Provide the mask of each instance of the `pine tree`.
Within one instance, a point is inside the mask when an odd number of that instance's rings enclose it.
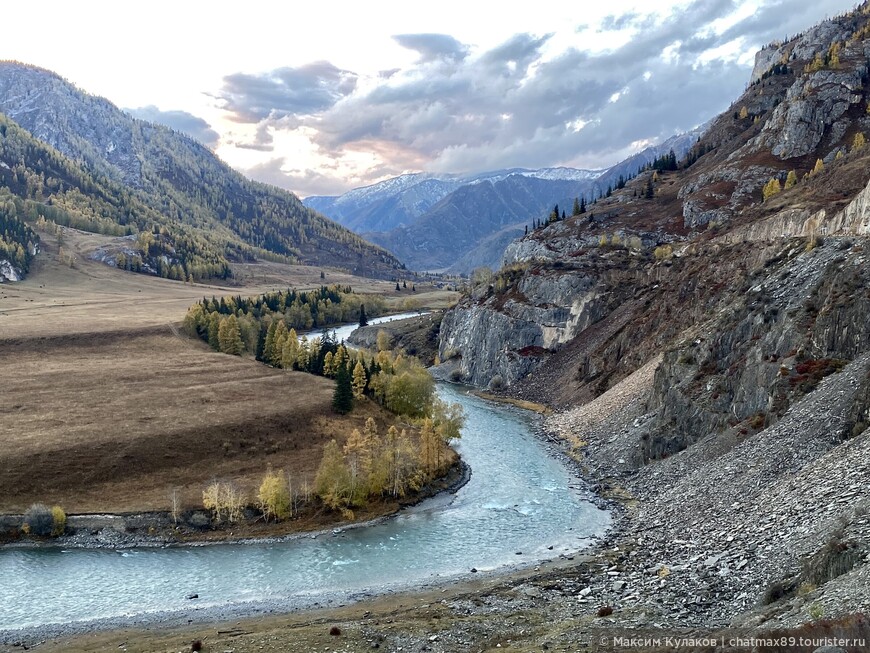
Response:
[[[396,283],[395,289],[396,291],[400,291],[401,290],[398,280]]]
[[[574,200],[572,210],[572,216],[575,216],[580,215],[581,211],[580,202],[579,203],[579,198],[575,197]]]
[[[652,177],[650,177],[647,182],[644,197],[651,200],[654,196],[654,192],[653,183]]]
[[[262,362],[264,360],[265,342],[267,336],[268,330],[264,322],[260,322],[257,342],[255,350],[255,359]]]
[[[811,173],[811,176],[815,176],[824,170],[824,163],[820,157],[816,162],[814,167]]]
[[[351,376],[347,369],[347,365],[338,365],[336,372],[336,384],[333,399],[333,409],[340,414],[345,414],[350,412],[353,408],[353,392],[351,382]]]
[[[851,150],[852,152],[862,149],[866,143],[865,135],[861,132],[857,132],[854,137]]]
[[[364,305],[360,304],[359,327],[364,327],[368,325],[367,317]]]
[[[217,351],[221,350],[220,349],[219,337],[220,317],[217,312],[212,312],[209,317],[208,332],[208,343],[211,348]]]
[[[579,214],[584,214],[586,211],[586,205],[585,196],[581,198]]]
[[[791,170],[788,174],[785,181],[784,189],[788,189],[794,187],[797,183],[798,179],[795,170]]]

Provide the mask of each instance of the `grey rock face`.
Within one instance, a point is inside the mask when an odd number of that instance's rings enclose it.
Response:
[[[576,271],[562,274],[528,275],[519,282],[518,290],[523,299],[511,299],[499,306],[494,298],[478,301],[469,299],[447,313],[441,326],[440,357],[443,362],[458,357],[461,379],[475,385],[487,387],[497,376],[504,385],[510,385],[536,368],[549,353],[568,341],[601,317],[603,306],[594,280]]]
[[[0,80],[0,110],[36,137],[54,147],[65,155],[77,158],[82,151],[86,153],[87,163],[109,177],[134,187],[141,187],[141,163],[137,157],[134,145],[134,119],[120,112],[105,99],[78,92],[58,76],[36,68],[8,65]]]
[[[799,78],[788,90],[786,100],[775,109],[753,145],[753,149],[768,149],[779,158],[788,159],[806,155],[815,151],[831,128],[842,118],[852,105],[861,102],[861,81],[863,69],[822,70]],[[829,142],[839,141],[845,131],[844,125],[830,133]]]

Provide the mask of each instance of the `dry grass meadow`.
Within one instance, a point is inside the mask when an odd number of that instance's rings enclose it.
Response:
[[[206,345],[180,334],[177,327],[189,306],[204,295],[253,294],[285,287],[315,287],[322,283],[320,269],[273,264],[245,265],[239,272],[244,287],[191,285],[116,270],[85,258],[104,237],[67,230],[63,249],[77,253],[72,267],[58,260],[58,246],[52,237],[44,237],[44,248],[26,281],[0,287],[0,513],[19,512],[35,501],[61,505],[70,513],[115,512],[170,509],[170,493],[177,487],[185,505],[200,504],[202,488],[213,479],[231,480],[252,492],[268,465],[290,472],[298,479],[312,478],[326,440],[343,437],[371,415],[384,425],[390,417],[368,402],[344,418],[331,413],[332,381],[314,376],[271,369],[254,361],[212,352]],[[327,269],[326,283],[349,283],[356,291],[386,294],[399,307],[408,293],[394,293],[395,283],[360,279]],[[415,298],[428,306],[448,303],[453,294],[420,288]]]

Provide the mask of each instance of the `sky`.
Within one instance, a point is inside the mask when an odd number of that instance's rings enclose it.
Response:
[[[138,117],[186,132],[214,150],[223,160],[250,177],[294,191],[301,196],[337,194],[407,172],[468,173],[512,167],[607,167],[647,146],[696,127],[727,108],[747,86],[756,51],[765,44],[794,35],[821,20],[853,8],[855,0],[610,0],[606,2],[441,0],[428,4],[391,1],[249,2],[131,2],[43,0],[37,19],[28,3],[4,5],[0,59],[13,59],[53,70],[86,91],[104,97]]]

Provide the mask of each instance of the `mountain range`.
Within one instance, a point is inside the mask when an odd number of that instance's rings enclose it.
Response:
[[[311,196],[302,201],[305,205],[319,211],[394,253],[412,269],[466,273],[481,265],[498,269],[506,246],[539,219],[545,219],[556,204],[570,211],[574,198],[584,197],[589,201],[606,194],[607,190],[632,177],[641,169],[672,150],[681,158],[694,145],[705,127],[673,137],[656,146],[652,146],[606,169],[588,170],[563,167],[535,169],[514,168],[463,176],[422,173],[402,175],[337,196]]]
[[[131,257],[140,259],[137,269],[183,278],[227,277],[233,262],[263,258],[342,268],[358,274],[393,278],[403,266],[396,257],[303,205],[293,193],[252,181],[230,168],[200,143],[169,128],[133,118],[103,98],[89,95],[50,71],[10,61],[0,63],[0,113],[4,114],[16,143],[7,143],[6,154],[17,158],[5,161],[7,171],[17,166],[16,178],[31,177],[30,185],[8,184],[4,187],[22,202],[29,202],[31,215],[46,213],[34,205],[53,206],[62,194],[72,199],[70,181],[43,168],[48,157],[64,170],[75,170],[75,187],[81,195],[92,196],[94,187],[104,189],[111,197],[112,211],[94,211],[81,202],[77,210],[54,211],[54,218],[62,223],[88,226],[111,235],[152,232],[159,247],[149,248],[161,254],[151,262],[142,247]]]

